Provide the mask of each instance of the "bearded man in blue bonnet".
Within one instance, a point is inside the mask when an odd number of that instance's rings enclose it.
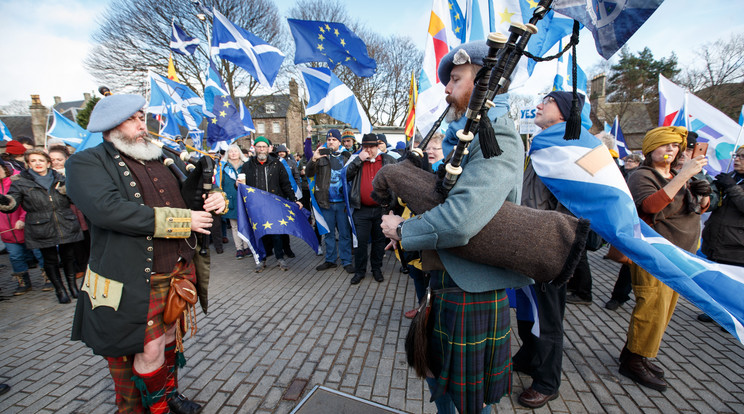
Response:
[[[482,153],[479,134],[475,136],[462,163],[463,171],[444,203],[408,220],[392,214],[383,216],[383,233],[409,251],[421,250],[424,269],[431,272],[430,287],[433,294],[429,323],[433,326],[429,335],[429,366],[432,375],[427,381],[440,413],[485,413],[511,390],[510,318],[509,302],[504,289],[528,285],[533,281],[518,272],[473,262],[456,256],[445,249],[466,245],[495,215],[506,200],[519,204],[524,161],[524,147],[512,121],[505,116],[508,110],[507,95],[495,96],[495,105],[487,113],[502,154],[486,159]],[[443,58],[438,69],[439,77],[446,86],[447,101],[451,107],[448,116],[450,123],[442,145],[444,153],[448,154],[457,143],[456,132],[464,127],[466,121],[465,112],[473,90],[475,77],[489,49],[483,40],[457,46]]]

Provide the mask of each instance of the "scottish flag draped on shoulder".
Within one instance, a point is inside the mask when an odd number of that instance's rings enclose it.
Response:
[[[358,76],[365,77],[374,76],[377,67],[375,60],[369,57],[365,43],[342,23],[306,20],[287,19],[296,45],[295,64],[310,62],[326,62],[330,68],[335,68],[339,63],[348,67]]]
[[[193,55],[199,44],[199,39],[195,38],[189,37],[184,30],[173,21],[172,24],[172,33],[170,45],[170,48],[175,52],[182,55]]]
[[[61,115],[60,113],[53,109],[53,122],[46,135],[62,140],[66,144],[71,146],[77,150],[81,150],[93,146],[97,145],[103,141],[102,137],[102,133],[91,133],[73,121]],[[86,145],[81,147],[84,142]]]
[[[310,214],[307,210],[301,209],[296,203],[262,190],[241,184],[238,184],[238,205],[237,209],[238,219],[238,228],[240,237],[250,243],[257,253],[253,255],[256,263],[266,258],[266,252],[260,239],[265,235],[274,234],[288,234],[296,236],[306,242],[317,253],[319,246],[315,233],[308,220]]]
[[[325,113],[338,120],[349,124],[364,134],[372,131],[371,124],[361,104],[350,89],[327,68],[317,68],[299,67],[305,81],[310,97],[306,110],[306,114]]]
[[[639,218],[632,196],[619,170],[614,163],[606,147],[596,138],[582,128],[579,140],[564,141],[565,122],[547,128],[534,137],[530,153],[535,171],[557,199],[575,215],[591,220],[591,228],[637,264],[701,309],[744,343],[744,296],[740,294],[744,289],[744,267],[724,265],[708,261],[678,248],[657,233]]]
[[[607,60],[627,42],[630,37],[635,33],[656,10],[664,0],[621,0],[612,2],[608,1],[582,0],[556,0],[553,4],[553,8],[556,12],[570,17],[580,22],[592,32],[598,53]]]
[[[214,9],[211,55],[216,55],[235,64],[248,72],[261,84],[272,88],[285,55],[277,48],[269,44],[264,40],[237,26],[218,11]]]

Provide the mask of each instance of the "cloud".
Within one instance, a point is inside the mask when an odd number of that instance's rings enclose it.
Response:
[[[3,24],[0,30],[0,37],[11,40],[0,43],[0,56],[4,56],[6,64],[0,65],[0,99],[7,101],[16,99],[29,100],[31,94],[41,94],[42,103],[48,106],[53,103],[53,96],[60,96],[65,100],[78,100],[83,98],[82,93],[95,90],[95,82],[83,67],[82,62],[90,48],[90,35],[97,25],[96,20],[109,2],[81,0],[69,2],[60,2],[49,0],[34,1],[31,7],[25,2],[0,2],[0,13],[3,17]]]

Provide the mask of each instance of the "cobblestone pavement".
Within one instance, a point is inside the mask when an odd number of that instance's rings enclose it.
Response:
[[[349,285],[350,275],[339,268],[317,273],[314,268],[323,261],[297,239],[292,239],[297,258],[289,260],[290,271],[281,271],[272,257],[264,273],[254,274],[252,259],[235,260],[233,247],[228,245],[224,255],[213,255],[209,315],[199,314],[199,330],[195,338],[186,341],[187,366],[180,371],[180,389],[187,396],[205,405],[204,413],[289,413],[299,402],[282,399],[287,388],[295,378],[309,380],[302,397],[318,384],[411,413],[435,413],[424,384],[405,366],[404,339],[409,323],[401,314],[415,305],[415,295],[411,279],[398,271],[398,264],[387,253],[384,268],[385,281],[377,284],[369,274],[359,285]],[[681,298],[662,345],[657,362],[666,370],[670,389],[662,393],[638,386],[618,373],[617,357],[624,341],[632,300],[616,311],[608,311],[602,306],[609,297],[619,266],[601,259],[605,249],[589,254],[594,278],[594,302],[591,306],[568,305],[565,318],[566,336],[560,397],[537,412],[645,412],[719,412],[744,413],[744,347],[714,324],[696,321],[697,309]],[[110,413],[115,411],[113,385],[103,359],[78,342],[68,340],[74,305],[58,305],[53,292],[42,292],[38,268],[31,271],[34,291],[13,298],[8,258],[0,255],[0,285],[5,301],[0,302],[0,381],[12,385],[11,391],[0,397],[0,412]],[[514,374],[512,394],[495,407],[500,412],[526,412],[517,402],[518,395],[531,381],[524,374]],[[519,346],[516,335],[512,336],[513,351]]]

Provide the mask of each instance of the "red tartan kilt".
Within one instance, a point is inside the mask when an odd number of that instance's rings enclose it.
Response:
[[[158,273],[151,275],[151,282],[150,299],[147,320],[147,327],[145,333],[145,344],[165,335],[166,331],[171,328],[174,324],[166,325],[163,321],[163,314],[172,277],[177,276],[189,280],[195,284],[196,280],[195,267],[193,263],[186,264],[182,261],[179,261],[170,274]]]

